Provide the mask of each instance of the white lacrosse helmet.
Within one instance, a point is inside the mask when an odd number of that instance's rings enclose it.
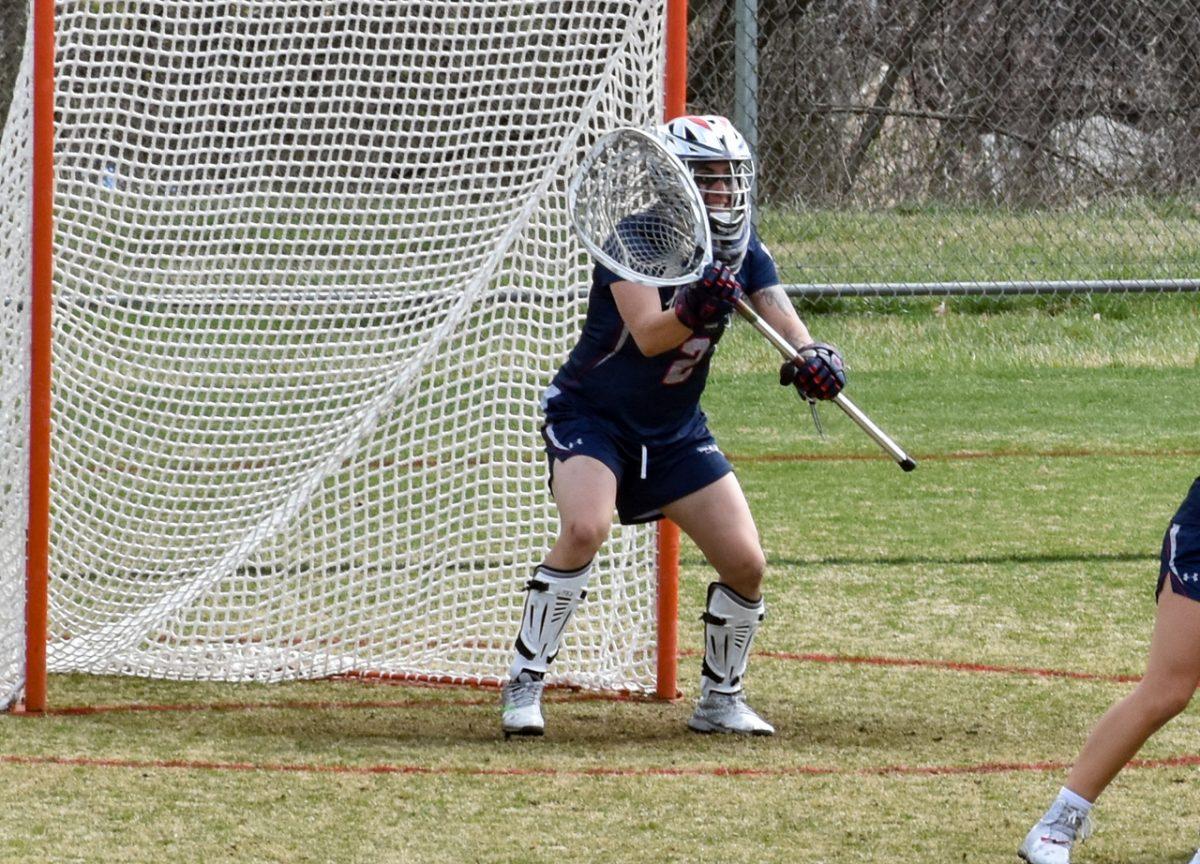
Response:
[[[659,127],[659,136],[669,150],[691,169],[702,195],[722,183],[728,191],[721,206],[705,200],[712,236],[714,256],[736,272],[740,267],[749,243],[751,222],[750,192],[754,174],[753,158],[746,140],[725,117],[710,115],[700,116],[690,115],[676,118]],[[725,166],[716,170],[720,162]]]

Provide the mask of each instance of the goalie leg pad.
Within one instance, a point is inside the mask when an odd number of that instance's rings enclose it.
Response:
[[[592,561],[577,571],[563,572],[542,565],[537,568],[526,586],[527,591],[520,628],[515,645],[516,653],[508,676],[514,680],[523,672],[535,673],[539,677],[545,673],[559,651],[564,630],[578,605],[586,595],[586,587],[592,571]]]
[[[711,693],[733,694],[742,691],[742,681],[747,665],[753,639],[765,615],[764,600],[750,601],[727,586],[714,582],[709,585],[705,612],[702,616],[705,626],[705,650],[702,668],[701,692],[705,696]]]

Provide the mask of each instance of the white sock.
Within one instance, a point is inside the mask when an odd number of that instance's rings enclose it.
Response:
[[[1088,813],[1093,806],[1093,802],[1089,801],[1071,790],[1064,786],[1060,790],[1056,800],[1061,800],[1073,808],[1078,810],[1084,813]]]

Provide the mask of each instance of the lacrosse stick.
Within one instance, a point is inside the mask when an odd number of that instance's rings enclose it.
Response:
[[[690,173],[683,163],[652,135],[636,128],[621,128],[600,138],[581,162],[568,189],[568,205],[572,223],[582,243],[598,262],[623,278],[654,287],[675,286],[693,282],[712,261],[711,237],[703,201]]]
[[[892,439],[882,430],[843,393],[839,393],[831,400],[840,408],[907,472],[916,469],[916,462]],[[735,309],[743,318],[749,322],[778,350],[785,360],[802,361],[801,353],[765,322],[745,300],[739,297],[735,302]]]
[[[583,245],[599,263],[623,279],[655,287],[682,285],[695,281],[712,261],[711,237],[703,199],[688,168],[651,134],[635,128],[621,128],[600,138],[581,162],[568,188],[568,204],[571,221]],[[917,463],[841,392],[832,400],[906,471],[915,469]],[[738,299],[734,308],[788,359],[796,358],[800,353],[762,320],[744,299]]]

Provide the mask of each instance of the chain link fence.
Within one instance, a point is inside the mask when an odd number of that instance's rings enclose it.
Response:
[[[794,294],[906,294],[1197,289],[1200,279],[1200,0],[691,0],[689,14],[689,111],[729,115],[757,153],[756,221]]]
[[[814,295],[1004,293],[1195,290],[1200,281],[1200,0],[689,0],[689,109],[727,115],[747,135],[757,155],[756,220],[793,292]],[[0,79],[15,75],[25,31],[25,1],[0,0],[8,15],[0,29]]]

